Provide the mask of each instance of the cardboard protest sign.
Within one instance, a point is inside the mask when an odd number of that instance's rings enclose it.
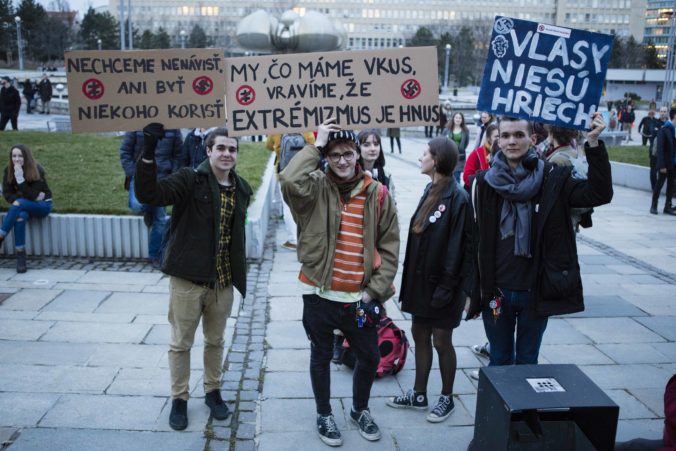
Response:
[[[495,20],[477,106],[479,110],[582,130],[591,128],[590,113],[597,111],[612,47],[612,36],[505,17],[497,16]]]
[[[335,117],[339,125],[347,129],[398,127],[404,125],[435,124],[439,123],[438,86],[436,47],[416,47],[367,51],[348,51],[278,55],[226,59],[226,79],[228,127],[233,136],[309,131],[314,130],[327,118]]]
[[[168,128],[225,126],[225,87],[223,82],[224,63],[222,49],[171,49],[145,51],[74,51],[65,53],[71,123],[73,132],[129,131],[138,130],[152,122],[161,122]]]

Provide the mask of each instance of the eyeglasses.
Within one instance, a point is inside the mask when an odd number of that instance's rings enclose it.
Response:
[[[355,152],[353,151],[347,151],[349,152],[341,153],[331,153],[327,155],[328,159],[332,162],[335,163],[339,163],[342,157],[346,162],[348,162],[352,161],[355,157]]]

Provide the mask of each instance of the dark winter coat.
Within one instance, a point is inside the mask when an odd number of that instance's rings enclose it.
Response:
[[[471,269],[471,207],[469,197],[466,191],[459,188],[453,179],[442,195],[439,204],[444,211],[437,206],[432,212],[440,211],[440,215],[433,224],[428,217],[420,234],[412,233],[413,224],[420,209],[433,184],[428,185],[422,198],[411,220],[407,242],[399,300],[404,311],[423,318],[450,318],[454,328],[459,324],[465,302],[467,277]],[[434,298],[436,306],[431,305]]]
[[[136,196],[140,202],[156,206],[174,205],[172,212],[170,229],[161,269],[166,274],[199,283],[211,283],[217,281],[216,264],[218,247],[220,216],[220,188],[211,168],[209,161],[205,160],[197,169],[185,168],[157,182],[157,164],[140,162],[136,167],[135,178]],[[235,185],[235,207],[231,231],[231,239],[229,252],[233,285],[244,297],[246,293],[246,264],[245,221],[247,210],[253,191],[248,183],[231,170]]]
[[[162,179],[184,166],[181,159],[183,142],[181,133],[179,129],[167,129],[164,138],[160,139],[157,145],[155,153],[155,159],[158,167],[157,172],[158,179]],[[144,139],[142,131],[126,132],[119,151],[121,164],[124,170],[126,176],[130,177],[134,175],[136,164],[144,149]]]
[[[591,150],[585,143],[585,151],[589,167],[587,181],[571,177],[571,168],[553,165],[545,161],[545,176],[540,192],[532,201],[531,246],[534,261],[533,268],[536,272],[535,285],[531,290],[532,307],[536,316],[543,317],[584,311],[583,292],[577,253],[575,232],[571,220],[571,208],[586,208],[599,206],[610,202],[613,195],[611,170],[605,145],[601,140],[598,148]],[[486,170],[478,173],[473,186],[472,202],[475,214],[473,236],[475,263],[475,281],[472,291],[469,318],[476,316],[495,294],[495,258],[499,227],[501,197],[485,180]]]
[[[46,102],[51,100],[53,93],[52,85],[50,80],[45,78],[40,81],[37,86],[38,92],[42,102]]]
[[[641,121],[638,127],[638,132],[644,136],[649,137],[655,137],[659,128],[662,126],[662,122],[658,118],[646,116]]]
[[[19,113],[21,105],[21,98],[19,93],[17,89],[11,86],[7,87],[0,88],[0,113],[4,115],[11,116],[15,116]]]
[[[665,168],[671,171],[674,167],[674,157],[676,150],[676,144],[675,129],[673,123],[667,122],[657,133],[656,144],[657,170]]]
[[[48,186],[45,175],[45,170],[39,165],[37,166],[40,177],[39,180],[33,182],[25,181],[21,184],[17,184],[15,178],[10,184],[8,181],[9,176],[7,167],[5,168],[2,186],[3,191],[2,193],[6,201],[11,204],[17,199],[22,198],[33,201],[36,200],[41,191],[45,194],[44,200],[52,199],[52,193]]]
[[[195,129],[192,129],[187,135],[183,143],[182,154],[182,166],[196,168],[207,158],[205,140],[206,142],[206,136],[197,136],[195,133]]]

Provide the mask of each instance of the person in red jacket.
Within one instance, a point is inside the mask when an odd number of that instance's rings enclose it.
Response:
[[[485,170],[489,168],[489,163],[491,155],[494,154],[494,147],[497,148],[498,130],[497,124],[491,123],[486,128],[484,144],[471,152],[467,158],[463,172],[463,182],[466,189],[469,189],[471,185],[470,177],[472,177],[480,170]]]

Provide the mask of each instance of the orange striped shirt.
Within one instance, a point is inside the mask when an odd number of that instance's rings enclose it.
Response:
[[[332,276],[331,289],[336,291],[351,292],[356,292],[360,291],[364,276],[364,239],[363,235],[364,211],[366,200],[366,188],[371,180],[365,179],[365,183],[361,190],[346,203],[341,202],[341,218],[336,245],[336,251]]]
[[[346,205],[341,198],[341,217],[337,239],[332,278],[330,289],[335,291],[350,292],[359,292],[364,279],[364,241],[363,232],[364,214],[366,199],[366,189],[373,179],[367,175],[364,178],[364,183],[360,191],[352,196]],[[301,271],[299,278],[302,282],[312,284]]]

